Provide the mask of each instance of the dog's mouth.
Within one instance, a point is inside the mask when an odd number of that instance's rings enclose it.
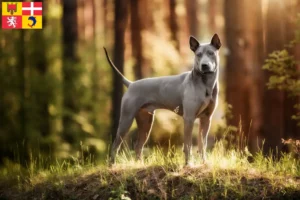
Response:
[[[202,75],[206,75],[213,74],[216,72],[216,68],[214,71],[208,70],[202,71],[204,70],[195,69],[193,70],[197,73],[195,74]]]
[[[203,74],[212,74],[216,72],[214,71],[209,71],[211,70],[207,71],[199,71]]]

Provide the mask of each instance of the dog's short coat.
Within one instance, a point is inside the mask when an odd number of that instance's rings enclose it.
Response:
[[[117,135],[111,148],[110,157],[110,164],[114,164],[116,154],[135,117],[138,126],[137,139],[135,146],[136,155],[140,160],[142,153],[142,149],[148,138],[150,133],[156,108],[157,109],[167,109],[172,111],[176,110],[177,114],[183,117],[184,121],[184,143],[185,163],[188,164],[192,145],[192,135],[193,123],[197,117],[200,121],[200,126],[198,140],[198,150],[205,160],[208,133],[210,128],[211,121],[211,117],[217,105],[218,97],[218,84],[219,62],[219,56],[218,51],[221,46],[220,39],[216,33],[212,38],[210,43],[204,44],[200,44],[195,38],[191,36],[189,41],[191,50],[195,53],[193,70],[178,75],[153,78],[146,78],[132,82],[128,80],[119,72],[110,59],[105,48],[106,57],[112,68],[117,71],[123,80],[124,85],[129,88],[122,98],[120,118]]]

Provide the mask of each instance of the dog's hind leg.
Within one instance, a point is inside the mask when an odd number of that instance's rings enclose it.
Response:
[[[115,162],[115,157],[119,150],[121,143],[122,145],[123,140],[128,132],[128,131],[132,124],[137,110],[131,109],[133,108],[125,98],[123,98],[122,103],[121,110],[121,114],[119,122],[118,130],[117,131],[116,137],[112,145],[110,153],[110,164],[116,163]]]
[[[136,117],[137,127],[138,125],[137,140],[135,146],[135,150],[137,159],[141,159],[142,158],[142,154],[143,148],[149,137],[151,130],[153,122],[154,116],[154,112],[152,113],[148,113],[148,111],[146,110],[141,109],[137,114]]]
[[[121,145],[123,141],[123,140],[128,132],[129,129],[132,124],[134,117],[120,117],[120,120],[118,129],[116,137],[112,145],[110,155],[110,164],[116,163],[115,162],[115,157],[118,152]]]

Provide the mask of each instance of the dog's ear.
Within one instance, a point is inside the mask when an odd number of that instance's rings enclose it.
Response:
[[[214,34],[211,40],[211,45],[213,46],[217,49],[219,49],[221,47],[221,43],[219,38],[217,34]]]
[[[195,52],[199,46],[200,45],[196,38],[195,38],[192,36],[190,36],[189,45],[190,43],[190,49]]]

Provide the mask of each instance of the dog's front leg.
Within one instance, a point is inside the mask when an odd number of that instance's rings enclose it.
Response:
[[[188,165],[189,163],[189,159],[191,154],[192,144],[192,129],[193,131],[194,118],[188,117],[184,117],[184,146],[185,160],[185,164]]]
[[[206,153],[207,143],[208,135],[211,123],[211,117],[209,116],[204,116],[200,118],[199,119],[199,128],[198,145],[198,151],[200,155],[201,156],[202,156],[204,163],[206,160]]]

